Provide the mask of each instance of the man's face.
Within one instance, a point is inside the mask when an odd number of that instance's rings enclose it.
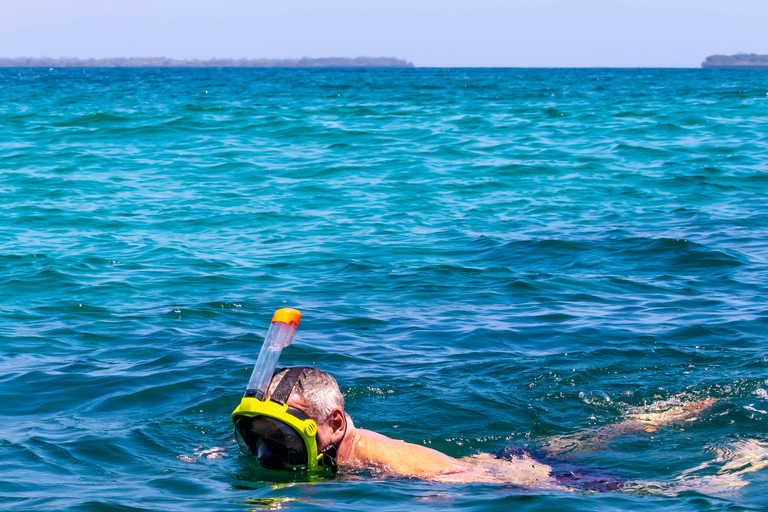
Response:
[[[309,404],[301,397],[295,393],[292,393],[286,403],[288,406],[293,407],[305,413],[307,417],[315,421],[318,427],[318,432],[316,438],[318,452],[328,446],[331,442],[332,429],[330,423],[330,418],[327,418],[325,422],[321,423],[311,414]]]

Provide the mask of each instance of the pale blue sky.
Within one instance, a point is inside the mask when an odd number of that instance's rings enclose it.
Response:
[[[505,66],[544,67],[623,66],[697,67],[708,54],[746,52],[768,54],[768,0],[440,0],[208,0],[7,0],[1,8],[0,56],[102,57],[123,56],[163,56],[179,58],[241,57],[258,58],[389,56],[409,59],[419,66]]]

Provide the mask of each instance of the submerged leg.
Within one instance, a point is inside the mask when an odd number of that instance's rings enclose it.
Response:
[[[603,449],[606,443],[616,437],[622,435],[641,432],[652,433],[657,431],[659,427],[694,421],[704,412],[712,407],[718,400],[711,398],[693,402],[681,403],[676,396],[669,400],[656,403],[649,407],[635,408],[625,415],[622,421],[593,430],[570,435],[552,437],[543,449],[549,456],[555,456],[570,451]]]

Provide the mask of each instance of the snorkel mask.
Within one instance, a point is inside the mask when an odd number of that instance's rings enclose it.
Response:
[[[325,470],[336,472],[335,447],[331,446],[325,453],[318,453],[316,437],[318,428],[316,422],[297,409],[289,407],[286,403],[294,387],[306,368],[298,367],[288,369],[269,398],[265,399],[281,351],[292,343],[301,315],[298,310],[286,308],[275,312],[268,332],[261,349],[243,399],[231,416],[236,438],[243,453],[256,458],[261,466],[267,469],[317,472]]]

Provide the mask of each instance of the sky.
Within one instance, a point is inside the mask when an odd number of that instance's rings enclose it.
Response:
[[[768,53],[768,0],[522,0],[114,0],[3,0],[0,9],[0,57],[70,57],[89,58],[162,56],[176,58],[290,58],[313,57],[399,57],[425,67],[698,67],[708,54]]]

